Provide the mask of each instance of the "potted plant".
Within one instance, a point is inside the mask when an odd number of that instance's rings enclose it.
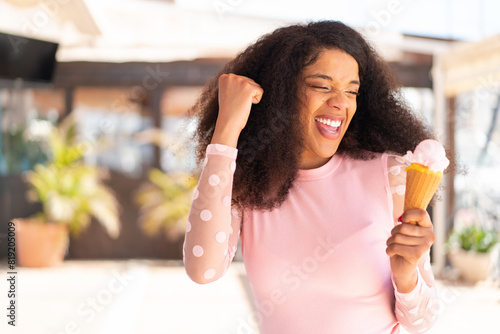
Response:
[[[153,236],[163,231],[169,240],[174,240],[184,234],[193,194],[195,186],[197,185],[197,179],[190,174],[181,172],[175,173],[165,173],[158,169],[150,169],[148,176],[149,182],[142,185],[135,195],[135,200],[140,209],[139,224],[146,235]]]
[[[451,263],[459,272],[466,281],[473,283],[486,279],[495,263],[494,258],[494,250],[498,244],[498,233],[492,229],[487,229],[480,225],[474,224],[453,230],[448,240],[448,255]]]
[[[62,262],[69,242],[68,234],[77,235],[89,225],[92,217],[96,218],[106,229],[111,237],[116,238],[119,233],[119,207],[112,191],[102,183],[106,175],[103,169],[85,164],[82,159],[86,151],[91,147],[91,143],[78,140],[75,121],[69,116],[59,127],[53,127],[48,139],[49,158],[46,164],[37,164],[32,171],[27,172],[26,179],[28,186],[28,198],[32,201],[40,202],[43,210],[28,218],[16,219],[17,254],[19,265],[31,267],[53,266]]]

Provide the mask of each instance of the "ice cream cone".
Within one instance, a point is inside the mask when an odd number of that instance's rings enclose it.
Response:
[[[436,172],[431,170],[426,166],[417,163],[413,163],[408,167],[406,169],[407,173],[406,182],[406,189],[404,205],[404,210],[413,209],[420,209],[425,210],[437,189],[443,176],[442,172]]]

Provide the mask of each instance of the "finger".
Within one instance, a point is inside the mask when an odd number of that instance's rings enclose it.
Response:
[[[416,222],[419,226],[431,228],[433,227],[431,220],[428,214],[425,210],[419,209],[411,209],[406,211],[405,211],[402,216],[402,220],[405,224],[406,223]]]
[[[411,246],[415,246],[420,245],[428,243],[427,242],[425,237],[418,237],[410,236],[402,234],[397,234],[392,236],[387,240],[386,245],[389,246],[393,244],[397,244]]]
[[[261,100],[263,94],[263,90],[261,88],[260,90],[256,90],[252,97],[252,103],[254,104],[258,104]]]
[[[258,90],[262,90],[262,87],[256,82],[252,79],[244,76],[240,76],[234,75],[236,78],[237,79],[242,81],[243,82],[244,82],[253,88],[255,88]]]
[[[240,83],[247,84],[250,86],[260,88],[262,87],[252,79],[244,76],[238,75],[231,73],[227,73],[229,74],[222,74],[219,78],[219,84],[223,83],[227,83],[231,82],[232,84],[236,83]]]
[[[248,77],[242,76],[241,77],[242,79],[255,86],[259,87],[261,86],[252,79]]]
[[[389,257],[397,256],[398,255],[402,257],[409,262],[413,264],[417,264],[422,255],[426,252],[426,248],[422,245],[412,246],[397,244],[392,244],[386,248],[386,252]]]
[[[409,255],[414,253],[417,250],[415,249],[419,246],[408,246],[397,244],[391,244],[386,248],[386,252],[389,257],[392,257],[397,255],[401,256],[406,259],[407,258],[409,258]]]
[[[252,87],[254,91],[252,95],[252,102],[253,104],[257,104],[260,102],[263,95],[263,91],[262,87],[253,80],[249,78],[245,78]]]
[[[242,76],[238,77],[249,85],[248,87],[253,90],[252,97],[252,104],[258,104],[261,100],[263,94],[263,90],[260,85],[250,78]]]
[[[393,236],[397,234],[403,234],[409,236],[418,237],[422,237],[428,235],[433,230],[418,225],[414,225],[409,223],[403,223],[394,227],[391,231],[391,235]]]

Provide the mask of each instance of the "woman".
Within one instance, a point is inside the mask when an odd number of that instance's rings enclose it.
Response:
[[[198,155],[204,166],[194,198],[186,231],[184,258],[187,273],[197,283],[213,282],[223,275],[234,255],[241,234],[242,252],[255,303],[256,317],[262,333],[399,333],[399,323],[412,332],[420,333],[430,328],[437,316],[438,304],[429,259],[429,248],[435,240],[429,215],[423,210],[409,210],[403,213],[403,199],[405,179],[403,155],[432,134],[398,97],[396,84],[387,66],[359,33],[339,22],[325,21],[281,28],[263,37],[227,64],[221,75],[210,83],[193,109],[199,113],[198,138]]]

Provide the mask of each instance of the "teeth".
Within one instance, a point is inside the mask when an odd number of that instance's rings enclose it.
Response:
[[[334,121],[329,119],[315,118],[315,120],[323,124],[328,125],[334,127],[339,127],[341,125],[341,121]]]

